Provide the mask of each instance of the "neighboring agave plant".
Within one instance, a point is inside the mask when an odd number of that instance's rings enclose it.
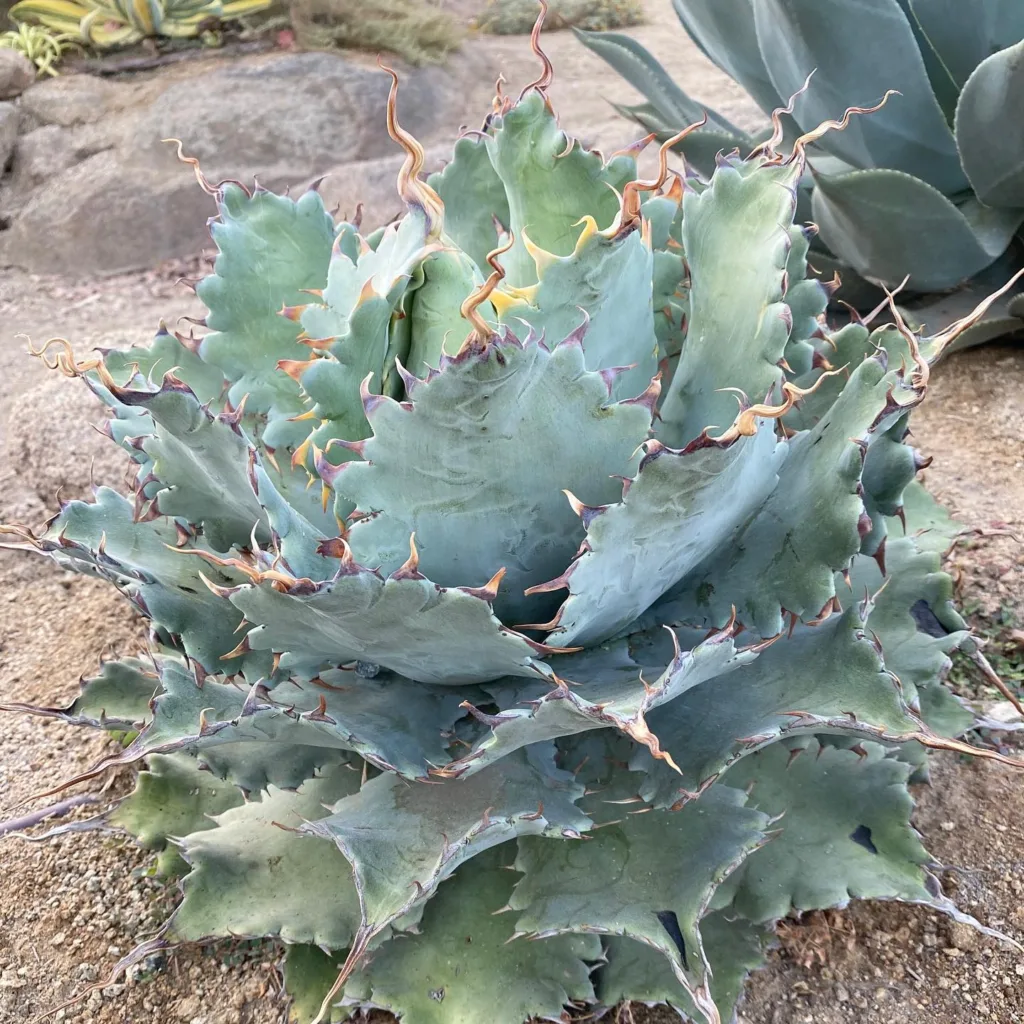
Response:
[[[263,10],[271,5],[272,0],[129,0],[20,0],[10,9],[9,16],[17,23],[27,21],[100,48],[126,45],[151,37],[193,37],[201,35],[205,22],[240,18]]]
[[[1024,219],[1024,134],[1013,130],[1024,85],[1024,4],[990,0],[956,4],[943,0],[873,0],[867,5],[838,0],[672,0],[686,32],[706,56],[741,85],[767,115],[782,107],[779,117],[789,140],[840,114],[849,103],[873,103],[897,90],[882,109],[816,141],[801,188],[801,216],[820,226],[811,262],[827,270],[850,268],[868,280],[896,289],[909,274],[909,290],[925,294],[955,288],[1005,256],[996,272],[1021,266],[1018,232]],[[625,35],[580,33],[580,39],[643,93],[646,103],[617,109],[666,138],[677,124],[699,120],[704,108],[684,93],[645,48]],[[712,172],[718,151],[752,153],[761,141],[709,110],[707,124],[676,147],[705,177]],[[1018,298],[1003,321],[986,323],[985,335],[1024,330],[1024,299]]]
[[[0,48],[12,49],[20,53],[35,65],[37,75],[47,74],[51,77],[58,77],[56,66],[67,51],[76,45],[76,36],[55,34],[40,26],[20,24],[15,30],[0,33]]]
[[[183,898],[162,931],[120,962],[113,976],[158,947],[225,936],[280,939],[294,1021],[342,1020],[357,1006],[389,1007],[408,1024],[559,1018],[565,1005],[666,1002],[692,1018],[727,1022],[780,917],[864,897],[918,902],[964,919],[942,893],[911,820],[908,780],[922,775],[927,747],[973,750],[957,739],[973,717],[941,682],[955,647],[981,654],[954,608],[940,555],[957,530],[914,480],[923,460],[906,442],[908,414],[925,398],[931,363],[968,323],[927,339],[895,326],[827,329],[825,287],[805,275],[809,233],[793,222],[806,139],[784,154],[776,137],[751,158],[723,158],[708,184],[668,173],[638,181],[634,149],[604,159],[561,132],[547,97],[551,65],[515,102],[499,94],[482,130],[464,133],[442,173],[421,181],[422,148],[398,126],[392,89],[388,129],[408,154],[398,183],[406,215],[364,238],[354,223],[335,224],[315,190],[295,199],[198,178],[217,200],[215,271],[196,286],[209,311],[201,338],[160,331],[152,344],[76,363],[67,342],[50,342],[57,367],[84,380],[111,410],[106,430],[138,463],[131,497],[100,487],[93,502],[68,501],[41,534],[10,526],[10,544],[113,583],[152,624],[149,652],[105,664],[70,707],[15,709],[138,736],[64,787],[145,760],[135,791],[91,826],[128,830],[157,854],[164,874],[183,873]]]

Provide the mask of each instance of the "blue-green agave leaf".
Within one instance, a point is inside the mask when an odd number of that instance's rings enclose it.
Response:
[[[272,788],[259,800],[224,810],[206,822],[202,831],[188,829],[179,850],[192,869],[182,882],[184,897],[169,921],[169,938],[180,941],[196,941],[217,937],[277,937],[288,943],[311,943],[327,949],[344,949],[351,941],[359,921],[359,902],[348,863],[337,849],[300,833],[299,828],[328,814],[327,806],[359,792],[361,772],[347,763],[333,766],[321,776],[307,780],[295,791]]]
[[[584,791],[569,773],[553,767],[553,745],[541,744],[508,755],[501,764],[467,778],[431,785],[411,785],[390,772],[370,780],[355,794],[338,802],[328,816],[300,827],[303,832],[335,843],[351,864],[361,909],[361,922],[349,952],[346,974],[359,965],[373,940],[396,921],[423,905],[458,867],[480,853],[520,836],[536,835],[576,841],[592,822],[575,804]]]
[[[879,168],[837,176],[816,175],[812,209],[826,245],[864,277],[895,289],[909,275],[909,287],[916,291],[933,291],[953,287],[984,269],[1004,252],[1024,217],[1024,209],[994,209],[969,199],[958,206],[922,180],[898,170]]]
[[[499,236],[495,221],[506,230],[510,224],[510,212],[504,184],[492,165],[487,144],[479,136],[467,134],[456,142],[451,160],[441,171],[429,176],[427,182],[437,193],[445,205],[444,231],[460,250],[471,258],[482,272],[487,269],[486,256],[498,246]],[[410,364],[415,373],[415,364]]]
[[[519,1024],[532,1018],[557,1019],[570,1001],[591,1002],[595,996],[587,962],[601,959],[601,939],[595,935],[566,935],[541,941],[513,940],[515,917],[505,911],[517,876],[511,869],[516,847],[508,843],[474,857],[442,885],[426,907],[416,935],[398,936],[377,949],[366,969],[346,985],[345,998],[392,1010],[401,1019],[429,1024],[450,1024],[454,1021],[487,1021],[496,1024]]]
[[[727,905],[757,923],[777,920],[793,909],[799,911],[846,906],[851,898],[892,899],[931,906],[958,920],[980,927],[943,896],[939,881],[926,870],[932,862],[910,822],[914,803],[906,786],[913,767],[888,756],[882,746],[870,742],[850,750],[820,745],[813,738],[806,747],[778,743],[739,762],[725,776],[730,785],[749,787],[750,805],[773,817],[780,816],[778,836],[747,859],[716,893],[715,905]]]
[[[612,1006],[621,1002],[668,1003],[687,1019],[696,1018],[699,1013],[686,989],[681,985],[664,957],[645,943],[611,935],[604,940],[606,961],[597,975],[597,996],[603,1006]],[[726,910],[708,914],[701,919],[699,926],[704,951],[711,972],[710,993],[724,1023],[735,1024],[737,1008],[749,973],[763,966],[771,931],[738,917]]]
[[[979,200],[988,206],[1024,208],[1024,140],[1019,132],[1006,129],[1019,117],[1021,97],[1024,93],[1024,40],[992,55],[979,64],[965,85],[957,107],[955,125],[956,139],[964,169]],[[1021,34],[1024,35],[1024,13],[1021,17]]]
[[[707,799],[677,812],[646,809],[646,813],[630,813],[630,805],[603,805],[599,827],[579,846],[539,839],[520,839],[516,868],[525,874],[513,893],[510,906],[518,912],[517,933],[541,937],[582,932],[621,936],[643,943],[662,954],[694,1003],[709,1020],[717,1019],[709,989],[708,967],[698,925],[718,884],[740,863],[765,841],[769,818],[747,807],[744,792],[719,785],[706,795]]]
[[[652,711],[646,722],[679,770],[673,770],[666,761],[655,759],[646,748],[638,748],[631,767],[648,773],[639,794],[659,807],[682,806],[713,783],[725,769],[748,754],[788,736],[811,732],[829,733],[898,743],[919,734],[924,726],[908,707],[895,677],[887,671],[866,625],[871,603],[862,601],[815,627],[800,627],[787,639],[778,639],[752,662],[718,681],[713,680],[684,692],[677,699]]]
[[[974,70],[990,56],[1024,39],[1024,8],[1015,0],[987,0],[983,3],[966,6],[957,0],[905,0],[923,35],[958,91],[964,87]]]
[[[415,534],[418,570],[442,587],[479,586],[505,568],[494,602],[496,614],[504,621],[520,625],[550,615],[551,602],[523,596],[527,588],[547,581],[568,563],[583,537],[582,526],[562,491],[568,488],[582,501],[594,505],[611,500],[620,490],[612,475],[630,472],[635,449],[648,436],[654,392],[613,404],[607,376],[585,369],[585,329],[580,329],[550,350],[534,335],[522,343],[509,333],[444,360],[439,371],[408,382],[409,404],[369,397],[366,407],[374,435],[359,447],[366,462],[351,462],[331,480],[334,488],[370,516],[355,523],[348,536],[356,557],[364,564],[396,572],[409,556],[410,534]],[[481,664],[480,636],[464,634],[468,661],[459,671],[465,679],[472,664]],[[372,612],[372,631],[381,635],[380,608]],[[408,651],[410,637],[400,642]]]
[[[817,144],[857,168],[893,167],[921,179],[945,194],[957,192],[967,184],[945,116],[935,98],[909,22],[897,0],[866,0],[854,6],[844,0],[753,0],[754,17],[761,54],[774,86],[783,97],[800,91],[808,75],[815,72],[808,89],[795,100],[793,116],[804,132],[810,132],[827,120],[841,117],[847,107],[876,105],[890,89],[899,92],[881,111],[851,120],[845,130],[826,134]],[[856,42],[868,33],[871,45]]]
[[[721,389],[739,389],[752,402],[762,402],[784,379],[780,366],[790,331],[790,312],[784,302],[785,274],[790,247],[789,229],[794,221],[796,187],[802,170],[799,163],[777,165],[758,163],[742,168],[721,166],[704,192],[686,192],[683,204],[683,244],[690,273],[690,322],[679,365],[662,403],[659,438],[677,448],[697,438],[705,428],[727,428],[736,415],[736,396]]]

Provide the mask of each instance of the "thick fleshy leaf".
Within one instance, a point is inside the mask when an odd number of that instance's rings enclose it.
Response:
[[[394,352],[388,326],[422,261],[440,247],[432,236],[433,224],[423,209],[413,208],[401,221],[388,225],[376,247],[364,249],[354,261],[343,249],[335,248],[330,264],[327,285],[322,291],[322,301],[298,307],[291,313],[298,316],[309,339],[330,344],[320,355],[295,371],[303,389],[315,403],[315,416],[329,421],[326,434],[319,433],[320,448],[332,437],[353,441],[366,436],[366,424],[359,386],[370,375],[369,387],[372,393],[391,393],[394,356],[405,357],[405,352]]]
[[[523,237],[546,252],[564,256],[572,253],[580,232],[579,221],[585,214],[593,217],[601,229],[610,226],[620,207],[613,187],[620,190],[631,175],[622,173],[636,168],[631,160],[625,165],[605,165],[597,153],[584,150],[560,130],[554,113],[541,91],[532,90],[508,112],[494,119],[494,134],[485,141],[492,165],[503,183],[509,204],[508,226],[515,240],[512,250],[502,259],[511,285],[524,288],[538,281],[538,269]]]
[[[553,768],[550,748],[544,744],[508,755],[500,764],[463,780],[455,780],[436,785],[412,785],[390,773],[373,778],[355,794],[337,803],[329,816],[302,826],[302,831],[334,842],[352,865],[363,920],[350,954],[350,966],[358,962],[372,939],[393,922],[427,901],[459,865],[486,850],[523,834],[575,839],[590,826],[590,819],[574,805],[584,792],[570,774]]]
[[[915,478],[922,460],[919,454],[906,440],[909,434],[908,415],[897,420],[889,429],[876,432],[870,439],[865,457],[861,481],[865,510],[871,521],[870,531],[862,538],[861,550],[863,554],[876,555],[883,551],[889,531],[887,518],[898,516],[902,510],[903,494],[906,488]]]
[[[689,125],[699,122],[707,111],[709,117],[707,131],[727,134],[750,145],[747,135],[721,115],[694,101],[678,86],[652,54],[630,36],[613,32],[589,32],[573,28],[577,38],[592,51],[602,58],[629,83],[645,96],[655,115],[671,135]],[[735,32],[730,37],[730,44],[735,44]],[[748,8],[750,0],[740,0]]]
[[[200,770],[196,761],[187,755],[152,755],[148,760],[148,770],[138,773],[134,791],[121,802],[110,816],[111,823],[131,833],[144,848],[161,852],[157,869],[162,875],[183,874],[187,867],[181,861],[174,846],[168,847],[168,840],[195,834],[215,826],[211,817],[243,804],[243,796],[239,789]]]
[[[967,526],[953,519],[948,509],[937,501],[918,480],[908,486],[904,492],[904,514],[907,524],[907,530],[914,538],[915,544],[919,549],[943,555],[952,547],[957,538],[967,532]]]
[[[217,403],[227,385],[224,375],[215,365],[204,362],[194,350],[168,331],[163,323],[149,345],[136,345],[126,349],[114,349],[103,352],[103,362],[107,371],[125,387],[137,373],[152,384],[151,390],[155,389],[168,372],[184,382],[203,404]],[[86,377],[95,384],[95,375],[90,373]]]
[[[714,1021],[707,968],[698,925],[717,885],[764,841],[769,818],[745,806],[745,793],[717,785],[701,801],[676,812],[652,810],[637,814],[624,811],[618,821],[608,820],[583,843],[572,845],[540,838],[520,840],[516,868],[524,873],[509,903],[520,914],[516,922],[517,933],[540,937],[579,932],[594,932],[630,938],[661,952],[706,1019]]]
[[[672,972],[664,957],[645,944],[621,937],[605,938],[606,965],[601,968],[597,978],[597,992],[600,1003],[608,1007],[623,1001],[646,1003],[668,1003],[687,1018],[695,1018],[698,1012],[689,994]],[[764,965],[769,932],[725,910],[702,917],[699,927],[704,950],[711,972],[711,996],[725,1024],[736,1024],[736,1010],[748,974]]]
[[[697,438],[705,428],[726,429],[736,416],[736,396],[721,389],[739,388],[751,402],[762,402],[784,379],[778,364],[783,355],[790,331],[789,312],[783,301],[786,264],[790,247],[789,231],[795,211],[795,190],[802,169],[795,163],[781,166],[762,164],[740,170],[731,166],[720,166],[706,191],[686,193],[683,204],[683,243],[690,272],[690,322],[680,362],[662,404],[659,436],[668,444],[679,447]]]
[[[117,731],[134,731],[151,719],[150,703],[162,687],[153,663],[134,658],[125,658],[103,663],[97,675],[81,681],[79,696],[68,707],[42,707],[21,703],[4,704],[5,709],[23,711],[39,716],[58,718],[72,725],[85,725]]]
[[[220,220],[210,228],[219,252],[213,274],[197,284],[197,294],[210,310],[205,320],[212,333],[204,336],[199,353],[203,360],[220,368],[231,384],[231,402],[236,408],[245,394],[251,411],[291,408],[301,413],[298,387],[292,379],[276,371],[279,359],[304,359],[309,351],[297,341],[299,326],[279,315],[282,308],[302,302],[304,290],[324,288],[335,229],[318,193],[308,192],[297,201],[261,190],[249,197],[238,185],[226,184],[219,198]]]
[[[229,603],[211,593],[203,579],[224,587],[240,582],[243,576],[227,566],[211,565],[197,557],[186,557],[173,548],[181,541],[172,524],[160,521],[134,522],[132,503],[111,489],[98,488],[95,503],[68,502],[40,540],[41,549],[61,565],[112,581],[152,622],[165,643],[178,645],[208,671],[240,670],[254,680],[270,674],[271,659],[268,653],[247,654],[239,661],[225,661],[222,657],[238,645],[236,631],[242,616]]]
[[[458,693],[417,684],[382,671],[370,680],[354,672],[329,671],[307,683],[292,679],[271,691],[259,684],[247,689],[206,679],[200,687],[181,659],[165,657],[159,661],[163,692],[154,702],[153,722],[122,752],[104,760],[101,765],[130,763],[153,752],[185,751],[201,758],[211,769],[245,789],[262,788],[263,781],[279,787],[296,784],[319,767],[337,764],[339,751],[355,751],[380,768],[411,778],[426,778],[430,765],[447,762],[445,734],[461,715]]]
[[[502,321],[514,329],[522,319],[538,334],[552,342],[569,336],[580,327],[582,309],[586,312],[586,328],[583,343],[585,369],[598,372],[622,366],[612,377],[609,390],[612,399],[632,399],[646,390],[658,368],[658,351],[651,294],[654,254],[638,224],[628,232],[617,231],[611,238],[598,231],[592,220],[580,235],[573,252],[567,256],[546,255],[538,264],[539,282],[536,288],[521,289],[509,296],[499,290],[492,295],[492,302],[500,308]]]
[[[836,177],[817,175],[812,208],[824,242],[839,256],[865,277],[894,289],[910,274],[909,287],[920,292],[951,288],[984,269],[1005,251],[1024,216],[1024,210],[992,209],[970,200],[957,206],[924,181],[898,170],[880,168],[853,172]]]
[[[270,583],[246,584],[231,590],[230,601],[255,627],[243,638],[244,649],[284,653],[281,666],[301,670],[306,665],[329,667],[358,662],[385,668],[407,678],[428,683],[455,684],[484,681],[506,675],[532,676],[542,671],[535,657],[547,649],[506,628],[493,614],[487,595],[456,588],[446,590],[418,573],[383,577],[377,573],[350,563],[348,571],[320,584],[299,580],[286,589],[278,589]]]
[[[443,355],[455,356],[471,331],[471,325],[461,314],[462,303],[482,284],[483,278],[475,263],[468,255],[455,249],[447,249],[432,255],[422,263],[405,302],[404,317],[400,322],[403,326],[408,325],[408,339],[402,343],[403,352],[400,357],[403,365],[416,374],[425,374],[439,363]],[[479,313],[486,320],[493,319],[493,312],[489,302]],[[391,331],[393,339],[396,332],[392,323]]]
[[[1006,129],[1019,115],[1020,98],[1024,93],[1024,40],[988,57],[974,71],[964,88],[957,107],[955,125],[956,139],[964,169],[979,200],[989,206],[1024,207],[1024,142],[1021,133]],[[1024,15],[1021,15],[1021,32],[1024,36]]]
[[[957,89],[962,89],[977,66],[997,52],[1024,39],[1024,8],[1015,0],[987,0],[983,3],[966,7],[958,0],[908,0],[911,13]]]
[[[411,405],[380,399],[367,404],[374,434],[361,448],[367,462],[349,463],[332,485],[365,512],[380,512],[353,525],[348,539],[359,562],[397,571],[409,556],[411,533],[418,551],[418,570],[442,587],[480,586],[503,567],[506,571],[493,606],[500,619],[515,624],[541,620],[552,601],[524,596],[525,589],[548,580],[569,562],[583,536],[582,526],[562,491],[567,488],[586,504],[599,504],[617,497],[621,486],[611,475],[630,471],[634,450],[646,438],[651,420],[650,398],[612,404],[604,377],[586,370],[579,332],[549,351],[535,336],[521,343],[511,335],[470,348],[410,388]],[[460,670],[465,678],[488,678],[479,650]],[[380,609],[374,608],[373,629],[381,630]],[[463,641],[476,650],[479,640],[466,634]],[[415,678],[417,670],[396,669]]]
[[[153,433],[134,440],[145,453],[159,488],[153,493],[161,514],[182,519],[189,523],[202,524],[204,537],[217,551],[226,551],[233,545],[245,546],[254,533],[265,542],[270,537],[266,515],[249,482],[249,458],[255,456],[251,443],[242,432],[234,416],[212,414],[189,388],[170,373],[155,392],[130,388],[112,390],[115,397],[121,404],[143,409],[154,424]]]
[[[754,653],[738,651],[729,633],[720,633],[687,652],[677,652],[667,666],[644,664],[630,657],[630,644],[623,640],[561,659],[555,664],[561,683],[538,696],[517,694],[516,705],[493,716],[474,710],[474,715],[492,731],[445,769],[445,773],[458,776],[478,771],[516,749],[538,741],[555,739],[594,729],[613,728],[648,746],[656,756],[660,753],[656,739],[648,730],[645,717],[652,709],[670,701],[689,688],[726,674],[754,659]],[[655,673],[659,674],[652,683],[645,676]]]
[[[789,452],[779,471],[779,482],[730,547],[715,553],[671,591],[665,600],[674,604],[673,620],[721,626],[735,610],[741,622],[762,636],[776,636],[784,628],[784,612],[809,619],[827,610],[834,595],[834,572],[842,570],[861,547],[860,525],[865,506],[859,494],[863,454],[861,446],[898,416],[902,401],[911,406],[922,397],[897,371],[887,374],[879,358],[870,358],[861,363],[852,373],[841,395],[814,427],[789,440]]]
[[[427,904],[417,935],[396,937],[376,951],[366,970],[346,986],[346,999],[356,999],[389,1009],[402,1019],[427,1024],[486,1021],[490,1024],[520,1024],[532,1018],[558,1019],[569,1000],[587,1002],[595,997],[586,962],[602,958],[601,940],[595,935],[568,935],[535,942],[522,939],[511,942],[516,917],[503,912],[517,878],[510,870],[516,849],[510,843],[485,853],[464,864]]]
[[[817,234],[800,222],[789,229],[790,248],[787,260],[785,301],[790,310],[791,328],[784,356],[791,369],[788,373],[798,373],[810,368],[806,361],[813,360],[813,343],[809,340],[821,334],[823,318],[829,303],[831,288],[820,279],[809,273],[808,263],[811,245]],[[800,195],[807,191],[801,185]],[[798,209],[797,220],[802,220]]]
[[[909,23],[925,68],[933,94],[948,123],[952,126],[955,109],[962,83],[958,85],[934,48],[914,12],[914,0],[897,0]],[[939,0],[939,4],[945,4],[947,0]]]
[[[640,747],[631,766],[649,774],[640,787],[640,794],[660,807],[685,803],[711,784],[731,763],[788,735],[819,732],[898,742],[919,733],[923,724],[909,711],[895,678],[888,673],[866,627],[870,607],[856,605],[816,627],[797,629],[791,638],[777,640],[753,662],[719,681],[713,680],[688,691],[648,715],[648,726],[679,769],[678,773]]]
[[[844,608],[868,592],[875,595],[867,625],[880,641],[887,668],[901,680],[908,702],[913,706],[918,688],[928,686],[944,675],[949,666],[948,654],[967,639],[968,633],[952,605],[953,583],[949,575],[942,571],[940,557],[934,552],[920,550],[916,538],[890,536],[884,551],[885,575],[875,558],[859,555],[851,562],[849,585],[837,579],[837,597]]]
[[[329,747],[287,742],[276,742],[262,737],[248,742],[242,741],[201,747],[196,754],[199,764],[219,779],[228,781],[248,794],[257,794],[271,786],[286,789],[296,789],[306,780],[314,777],[318,770],[339,764],[346,759],[346,751]]]
[[[584,550],[557,582],[567,583],[570,594],[559,613],[551,641],[566,645],[595,642],[616,635],[673,586],[708,559],[731,548],[751,518],[761,508],[779,480],[779,471],[787,452],[787,443],[777,441],[772,420],[761,420],[753,436],[742,436],[727,444],[700,443],[683,450],[668,449],[656,442],[648,442],[639,472],[621,502],[598,510],[586,509],[587,533]]]
[[[323,1002],[335,981],[344,958],[325,953],[316,946],[305,944],[294,944],[286,948],[283,970],[285,989],[291,1001],[289,1007],[288,1024],[309,1024],[317,1018]],[[333,1005],[323,1020],[329,1024],[336,1024],[349,1019],[349,1010]]]
[[[359,921],[359,904],[349,865],[338,849],[297,832],[300,826],[327,815],[326,806],[359,791],[360,770],[346,764],[335,766],[322,776],[305,781],[296,793],[272,788],[257,802],[249,802],[220,814],[201,832],[194,832],[181,843],[181,853],[193,868],[183,881],[184,898],[170,921],[170,937],[185,942],[220,936],[277,937],[289,943],[308,943],[337,950],[348,946]]]
[[[685,29],[705,54],[744,88],[766,114],[785,106],[786,99],[794,90],[781,94],[772,81],[761,52],[755,28],[755,1],[751,0],[673,0],[673,6]],[[785,114],[783,124],[791,125],[792,121]]]
[[[270,548],[273,555],[273,564],[297,577],[321,580],[333,576],[338,566],[336,559],[324,553],[324,542],[329,538],[302,514],[275,485],[267,467],[251,458],[248,473],[249,484],[263,512],[270,534]],[[268,553],[252,551],[257,556]],[[245,547],[252,548],[251,539]]]
[[[493,168],[485,141],[468,134],[456,142],[452,158],[443,170],[426,179],[445,204],[445,232],[482,270],[487,269],[486,257],[498,245],[498,230],[495,225],[495,218],[504,229],[510,224],[510,213],[504,185]],[[414,372],[418,372],[418,367],[410,365]]]
[[[838,118],[850,107],[877,104],[889,89],[899,91],[880,112],[853,119],[843,131],[828,133],[816,144],[858,168],[891,167],[921,179],[944,193],[954,193],[967,186],[953,139],[933,92],[910,25],[897,0],[865,0],[854,6],[843,0],[753,0],[754,17],[761,56],[776,90],[783,96],[795,95],[811,72],[815,72],[809,88],[795,99],[793,118],[808,133],[827,120]]]
[[[912,767],[888,756],[881,745],[869,743],[852,750],[820,745],[813,740],[805,747],[776,744],[739,762],[726,775],[727,784],[749,788],[751,805],[774,817],[781,815],[779,836],[749,857],[720,889],[715,899],[756,922],[776,921],[794,909],[799,911],[846,906],[850,898],[893,899],[930,905],[949,913],[953,906],[942,896],[940,884],[925,870],[930,860],[910,822],[913,802],[906,786]]]

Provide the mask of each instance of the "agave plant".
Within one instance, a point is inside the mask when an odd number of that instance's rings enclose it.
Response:
[[[273,0],[145,0],[139,3],[129,0],[21,0],[10,9],[10,18],[16,22],[26,20],[67,36],[101,48],[126,45],[151,37],[194,37],[200,35],[204,24],[212,19],[225,20],[238,18],[255,13],[270,6]]]
[[[873,104],[886,97],[884,108],[816,141],[800,189],[801,215],[820,227],[812,262],[824,269],[852,270],[867,280],[895,289],[909,276],[909,290],[925,294],[951,289],[985,271],[1012,248],[1024,218],[1024,137],[1012,130],[1024,81],[1024,5],[993,0],[967,4],[933,0],[873,0],[865,5],[832,0],[672,0],[686,32],[706,56],[741,85],[767,115],[775,111],[789,139],[839,115],[850,103]],[[639,89],[646,103],[618,108],[648,129],[667,137],[677,124],[700,120],[702,107],[685,94],[644,47],[623,35],[579,33],[581,40]],[[706,176],[712,172],[718,151],[752,153],[765,137],[752,136],[709,109],[706,125],[676,147]],[[1018,299],[1005,323],[985,325],[991,334],[1021,329],[1024,301]],[[997,273],[1020,263],[1019,250],[1002,261]]]
[[[38,76],[45,74],[56,78],[59,73],[55,67],[68,50],[76,46],[77,35],[55,34],[40,26],[21,24],[14,30],[0,33],[0,48],[11,49],[22,54],[36,66]]]
[[[364,237],[355,223],[335,223],[314,190],[297,199],[198,178],[217,203],[215,270],[196,287],[208,310],[199,336],[159,332],[152,343],[80,362],[60,339],[38,350],[107,403],[106,431],[138,464],[131,495],[99,487],[92,502],[68,501],[42,532],[8,526],[9,544],[112,582],[151,623],[149,650],[105,665],[68,708],[4,707],[138,735],[57,790],[144,761],[134,793],[91,825],[132,832],[168,874],[183,873],[182,899],[163,929],[118,964],[113,976],[157,947],[233,935],[281,940],[294,1021],[344,1020],[356,1006],[388,1007],[410,1024],[559,1018],[565,1005],[664,1002],[711,1024],[728,1020],[780,917],[861,897],[919,902],[966,921],[941,891],[911,820],[910,778],[921,775],[928,747],[974,750],[957,739],[973,717],[941,682],[955,647],[981,654],[954,608],[940,555],[957,529],[914,479],[923,460],[906,442],[908,416],[927,394],[930,364],[968,323],[924,339],[902,325],[826,327],[827,288],[806,274],[808,232],[793,223],[806,143],[723,159],[707,184],[668,173],[638,181],[635,148],[605,159],[561,132],[547,96],[551,66],[514,101],[500,94],[482,129],[461,135],[443,172],[422,181],[423,149],[398,125],[392,88],[387,127],[407,155],[398,183],[406,215]]]

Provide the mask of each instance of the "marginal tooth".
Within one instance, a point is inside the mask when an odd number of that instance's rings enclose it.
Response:
[[[387,396],[373,393],[370,390],[370,384],[375,374],[371,371],[360,383],[360,396],[364,411],[364,413],[368,419],[372,416],[377,407],[385,403],[394,401]]]
[[[343,448],[365,458],[365,447],[370,439],[363,439],[356,441],[349,441],[338,438],[332,438],[325,447],[324,452],[328,452],[335,446]]]
[[[569,582],[572,572],[575,567],[576,563],[573,563],[567,570],[553,580],[530,587],[524,592],[525,596],[532,596],[540,594],[555,592],[569,588]]]
[[[315,339],[307,337],[296,339],[302,344],[315,350],[321,351],[329,349],[337,340],[336,336]]]
[[[574,513],[582,520],[585,527],[588,527],[592,520],[606,511],[609,506],[589,506],[584,504],[569,490],[563,488],[563,492],[566,496]]]
[[[662,381],[663,373],[659,371],[645,390],[635,398],[623,400],[620,404],[627,405],[638,405],[646,407],[653,417],[662,391]]]
[[[419,561],[419,557],[415,542],[415,531],[410,536],[410,554],[407,560],[396,570],[390,575],[389,579],[396,580],[424,580],[426,577],[418,571]]]
[[[459,589],[466,593],[491,603],[497,598],[500,584],[506,573],[506,568],[502,566],[483,587],[475,588],[463,587]]]
[[[311,433],[295,450],[292,455],[290,460],[292,469],[297,469],[304,466],[309,455],[313,440],[313,436]]]
[[[363,304],[379,297],[373,286],[372,278],[365,282],[358,296],[354,307],[357,308]]]
[[[616,379],[623,374],[636,367],[637,364],[633,364],[610,367],[597,371],[603,380],[607,389],[609,396],[611,395],[614,385]]]
[[[335,466],[327,459],[326,454],[318,449],[314,449],[314,468],[323,483],[333,488],[339,476],[351,463],[347,462]]]
[[[574,224],[574,227],[582,225],[583,229],[576,241],[573,255],[578,256],[586,246],[590,240],[599,234],[598,224],[592,215],[587,214]]]
[[[217,597],[227,599],[235,593],[237,588],[233,587],[225,587],[215,584],[200,572],[200,578],[207,588]]]
[[[505,285],[502,289],[496,289],[490,294],[489,299],[499,318],[503,319],[508,315],[509,311],[522,304],[536,307],[539,285],[533,285],[522,287],[517,287]]]
[[[221,422],[231,427],[237,431],[238,426],[244,415],[244,409],[249,397],[249,393],[245,393],[235,409],[228,408],[224,413],[219,414],[216,418]]]
[[[546,270],[558,261],[558,257],[534,244],[523,229],[521,236],[523,244],[534,263],[537,271],[538,281],[542,278]]]
[[[231,651],[221,656],[223,660],[232,659],[243,655],[250,652],[252,649],[249,643],[248,633],[237,646]]]
[[[312,365],[318,361],[317,356],[307,360],[295,360],[287,359],[278,361],[276,368],[299,383],[303,375]]]
[[[677,172],[670,172],[671,183],[667,189],[663,193],[665,197],[670,199],[678,205],[681,205],[685,189],[685,185],[683,177]],[[674,238],[669,241],[674,242]]]
[[[407,370],[401,361],[396,356],[395,363],[395,367],[403,383],[406,397],[411,398],[417,385],[423,382],[413,374]]]
[[[324,540],[317,546],[317,554],[337,559],[341,564],[335,576],[353,575],[362,571],[362,569],[355,560],[346,538],[340,537]]]
[[[299,322],[304,312],[308,309],[310,304],[302,304],[291,306],[283,305],[278,315],[294,322]]]

